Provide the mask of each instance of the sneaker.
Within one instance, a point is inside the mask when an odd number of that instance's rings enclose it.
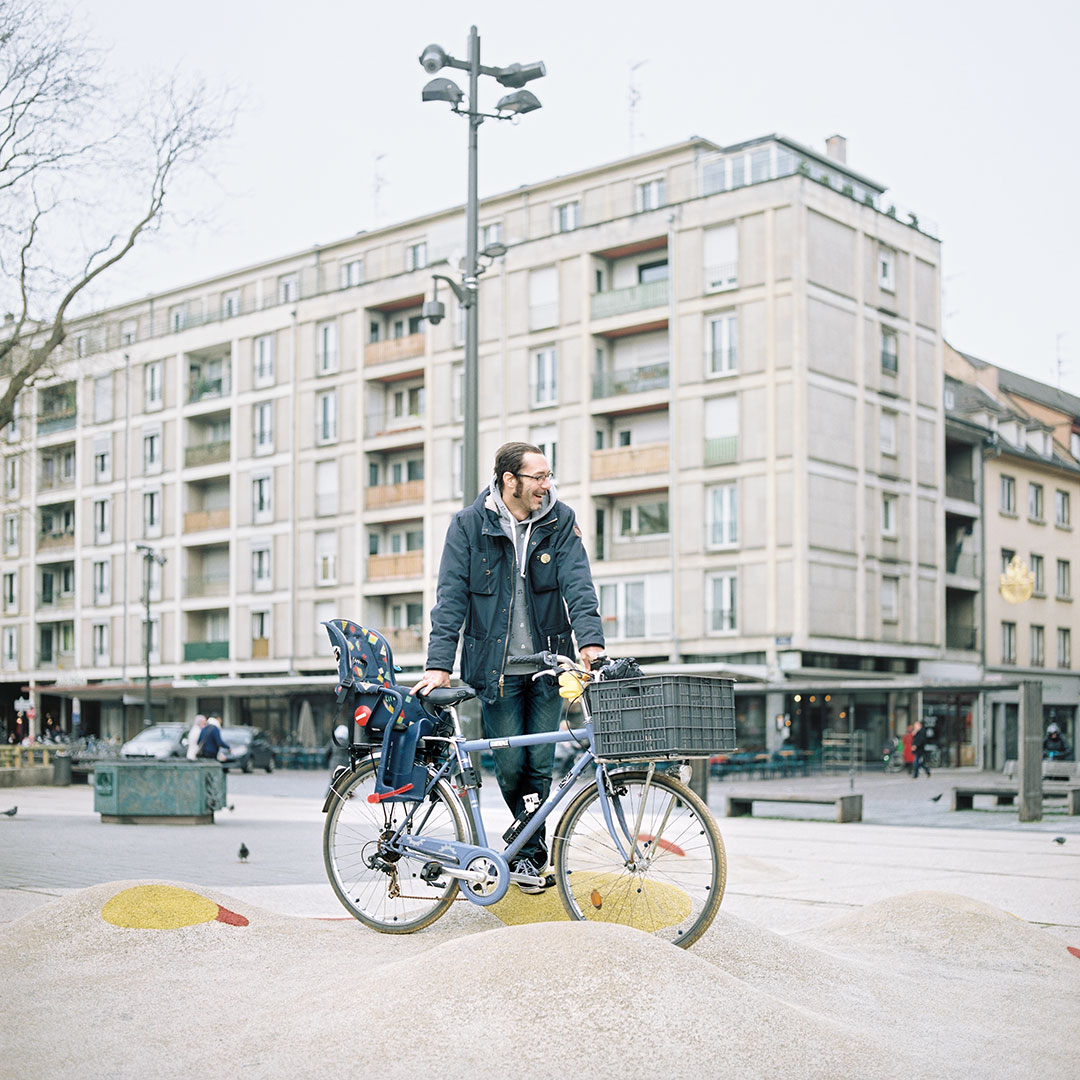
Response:
[[[518,881],[517,886],[523,893],[537,894],[554,885],[554,875],[549,873],[550,868],[547,864],[542,868],[538,868],[534,862],[527,858],[516,860],[512,866],[512,874],[536,879],[540,879],[541,883]]]

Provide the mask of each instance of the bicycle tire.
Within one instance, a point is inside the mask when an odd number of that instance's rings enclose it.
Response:
[[[684,949],[697,941],[714,919],[726,886],[726,851],[716,823],[701,798],[669,775],[657,772],[651,777],[639,833],[647,849],[660,825],[659,853],[636,867],[629,867],[618,851],[605,822],[598,792],[593,784],[574,797],[557,826],[552,851],[556,880],[563,906],[571,919],[611,922],[634,926]],[[627,829],[632,830],[641,806],[647,772],[634,770],[608,773],[611,789],[620,804]],[[626,836],[620,836],[629,851]]]
[[[400,895],[391,897],[391,874],[369,866],[365,860],[375,852],[380,835],[399,824],[416,805],[417,801],[368,803],[367,796],[374,792],[376,761],[363,761],[333,799],[324,824],[323,841],[324,863],[331,886],[343,906],[363,924],[381,933],[406,934],[425,928],[446,913],[458,893],[458,881],[444,875],[435,883],[424,882],[419,875],[428,858],[405,855],[395,861]],[[473,826],[449,783],[441,779],[428,798],[431,807],[420,809],[414,819],[414,832],[423,836],[475,843]]]

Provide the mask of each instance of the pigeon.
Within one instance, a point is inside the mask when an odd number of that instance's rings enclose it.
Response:
[[[931,797],[930,801],[937,802],[942,798],[943,793],[939,793]]]
[[[11,808],[3,811],[4,816],[13,817],[17,814],[17,805]]]
[[[1060,844],[1058,845],[1066,843],[1066,838],[1063,836],[1058,836],[1053,838],[1053,842]]]
[[[238,853],[241,862],[246,862],[249,854],[249,850],[242,841]]]
[[[227,808],[230,812],[235,810],[235,805],[229,805]]]

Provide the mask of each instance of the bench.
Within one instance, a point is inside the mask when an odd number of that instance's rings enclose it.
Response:
[[[862,794],[854,793],[839,795],[810,795],[770,793],[766,794],[727,795],[726,810],[727,817],[752,816],[752,807],[755,802],[794,803],[836,806],[836,822],[857,822],[862,820],[863,800]]]
[[[1053,760],[1044,759],[1041,764],[1043,779],[1057,779],[1073,782],[1080,782],[1080,763],[1064,761],[1059,759]],[[1015,780],[1017,775],[1018,763],[1014,758],[1005,761],[1003,771],[1006,780],[1011,781]]]
[[[997,784],[993,785],[965,785],[952,788],[952,810],[973,810],[973,800],[976,795],[994,796],[996,805],[1013,805],[1019,793],[1018,786],[1014,785],[1010,786]],[[1080,815],[1080,786],[1070,785],[1044,786],[1042,793],[1043,797],[1065,797],[1067,801],[1067,813],[1073,816]]]

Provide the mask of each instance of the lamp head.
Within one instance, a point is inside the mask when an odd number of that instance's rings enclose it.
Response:
[[[511,88],[520,88],[527,82],[546,75],[546,68],[544,62],[535,62],[528,64],[515,63],[499,70],[495,77],[501,85]]]
[[[540,108],[542,103],[528,90],[517,90],[500,99],[496,105],[497,111],[513,115],[522,115]]]
[[[464,97],[464,93],[459,86],[451,80],[444,77],[439,77],[432,80],[422,89],[422,101],[446,101],[456,109]]]
[[[445,51],[438,44],[430,44],[423,51],[419,58],[420,63],[429,74],[433,74],[446,66],[449,58]]]
[[[485,247],[479,254],[484,257],[494,259],[503,256],[507,253],[507,249],[506,245],[500,242],[493,242]]]

